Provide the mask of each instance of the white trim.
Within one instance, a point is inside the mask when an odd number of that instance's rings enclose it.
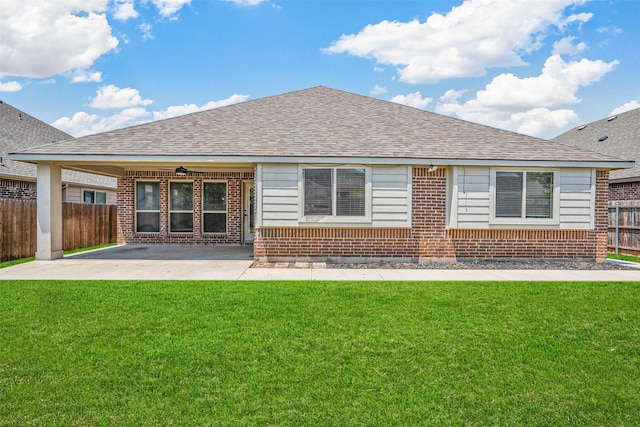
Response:
[[[191,162],[198,164],[208,163],[212,164],[221,163],[290,163],[359,165],[363,164],[376,165],[426,165],[453,166],[457,165],[503,167],[565,167],[611,169],[635,168],[635,162],[629,161],[605,160],[600,161],[560,160],[518,160],[500,159],[426,158],[408,157],[404,158],[390,157],[322,157],[300,156],[256,156],[252,155],[216,156],[189,155],[185,156],[168,155],[118,155],[96,154],[48,154],[14,153],[8,155],[8,159],[30,162],[48,161],[67,162],[79,162],[79,164],[102,163],[115,163],[124,168],[127,163],[168,163],[175,164]]]
[[[160,216],[161,208],[160,204],[161,192],[161,181],[156,179],[152,179],[148,180],[144,179],[135,179],[134,182],[134,207],[133,211],[134,213],[134,225],[133,234],[151,234],[156,235],[160,234],[161,224],[160,220],[161,214]],[[137,196],[137,185],[139,182],[148,183],[158,183],[158,210],[137,210],[137,204],[138,199]],[[158,213],[158,231],[142,232],[136,231],[138,230],[137,223],[137,216],[138,212],[149,213]]]
[[[489,214],[489,226],[498,225],[541,226],[558,226],[560,223],[559,212],[560,214],[560,197],[559,170],[553,169],[537,169],[527,168],[523,169],[511,168],[490,168]],[[526,214],[526,172],[553,172],[553,193],[552,218],[537,219],[524,217]],[[522,218],[498,218],[495,211],[496,201],[496,172],[512,172],[523,173]]]
[[[458,214],[459,206],[458,208],[459,199],[459,179],[458,175],[459,167],[452,167],[448,173],[452,176],[451,180],[447,179],[452,182],[450,184],[449,181],[447,187],[451,186],[451,195],[450,200],[446,201],[448,202],[447,206],[449,210],[448,221],[447,228],[458,228]]]
[[[597,181],[596,177],[597,173],[596,169],[591,169],[591,180],[590,215],[590,229],[593,230],[595,229],[595,213],[596,209],[595,204],[596,206],[596,181]]]
[[[195,205],[194,203],[195,199],[194,195],[195,193],[194,184],[194,180],[181,180],[173,179],[168,181],[168,204],[167,208],[168,228],[169,234],[195,234],[194,224],[195,220]],[[171,189],[171,183],[191,183],[192,187],[192,210],[173,210],[171,207],[172,198]],[[171,213],[191,213],[192,217],[192,231],[173,231],[171,225]]]
[[[407,223],[407,227],[410,228],[412,227],[412,221],[413,199],[412,185],[413,179],[413,166],[407,166]],[[371,191],[373,190],[371,187]]]
[[[257,228],[262,227],[262,216],[263,194],[263,183],[262,179],[263,171],[263,166],[260,162],[256,166],[256,172],[254,180],[255,190],[255,197],[256,215],[254,227]]]
[[[372,221],[372,171],[370,166],[360,165],[336,165],[298,164],[298,189],[299,193],[298,220],[299,224],[304,225],[322,224],[341,225],[351,225],[355,224],[370,225]],[[336,181],[335,177],[337,169],[365,169],[365,198],[364,202],[365,212],[365,216],[336,216]],[[314,215],[304,216],[304,210],[305,201],[304,198],[304,169],[331,169],[333,178],[332,181],[332,215]]]
[[[201,182],[201,212],[200,210],[201,218],[201,235],[227,235],[228,233],[228,181],[224,179],[203,179]],[[205,204],[205,185],[208,183],[221,183],[225,184],[225,204],[226,208],[225,211],[217,211],[205,210],[204,206]],[[205,214],[219,214],[224,212],[225,216],[225,231],[221,232],[212,232],[204,230],[205,224],[205,219],[204,221]],[[195,208],[194,210],[194,218],[195,216]],[[195,194],[195,188],[194,191]]]

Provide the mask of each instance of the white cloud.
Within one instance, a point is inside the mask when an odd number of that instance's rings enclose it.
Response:
[[[89,71],[85,69],[79,69],[68,73],[70,79],[72,83],[95,82],[102,82],[102,72],[95,72]]]
[[[462,5],[453,8],[445,15],[434,13],[424,22],[414,20],[409,22],[383,21],[377,24],[368,25],[356,34],[344,35],[326,49],[324,53],[344,53],[374,59],[379,64],[396,66],[401,81],[412,83],[435,83],[444,78],[481,76],[485,74],[487,68],[524,65],[521,55],[541,48],[540,40],[551,26],[564,26],[571,22],[584,22],[587,16],[577,15],[563,19],[562,12],[568,6],[580,2],[580,0],[547,0],[533,3],[529,0],[466,0]]]
[[[151,33],[152,26],[150,24],[146,23],[142,23],[137,26],[137,28],[142,34],[142,35],[143,40],[149,40],[154,38],[152,34]]]
[[[387,91],[389,90],[385,87],[375,84],[373,89],[370,92],[371,95],[377,95],[381,94],[389,92]]]
[[[576,55],[583,52],[587,48],[586,43],[582,42],[575,44],[574,43],[577,37],[573,37],[565,37],[557,41],[553,45],[553,49],[551,53],[561,55],[565,54],[572,55]]]
[[[619,114],[639,108],[640,108],[640,102],[637,100],[633,100],[631,101],[626,103],[614,109],[609,115],[610,116],[616,115]]]
[[[570,15],[559,23],[559,26],[561,29],[570,24],[577,23],[580,27],[584,23],[589,21],[593,17],[593,13],[580,13],[578,14],[574,14]]]
[[[222,0],[227,2],[234,3],[235,5],[244,6],[254,6],[262,3],[268,0]]]
[[[461,100],[463,93],[459,91],[447,91],[440,99],[435,111],[451,115],[467,120],[537,136],[550,137],[569,124],[577,122],[578,118],[574,111],[566,109],[551,109],[580,102],[577,93],[580,88],[598,81],[615,67],[619,61],[614,61],[607,63],[599,60],[593,61],[584,59],[580,61],[566,62],[558,55],[553,55],[547,59],[540,75],[535,77],[519,78],[511,74],[502,74],[497,76],[482,90],[475,93],[475,97],[466,101]]]
[[[116,0],[114,6],[114,18],[121,21],[124,21],[138,17],[138,13],[134,7],[134,0]]]
[[[602,34],[607,34],[618,35],[622,33],[622,29],[618,27],[614,26],[610,26],[606,27],[599,27],[596,31]]]
[[[70,117],[63,117],[50,124],[53,126],[76,137],[103,132],[137,124],[144,122],[143,118],[148,118],[150,114],[144,108],[138,107],[124,110],[110,116],[101,118],[95,114],[89,114],[85,112],[79,112]]]
[[[425,97],[423,98],[420,91],[416,91],[416,92],[405,95],[397,95],[392,98],[391,97],[391,101],[397,103],[421,109],[425,109],[433,100],[433,98]]]
[[[212,109],[246,101],[249,97],[249,95],[244,95],[234,94],[224,100],[216,101],[211,101],[202,106],[198,106],[195,104],[186,104],[168,107],[165,111],[154,111],[153,116],[154,120],[166,119],[169,118],[187,114]]]
[[[22,90],[22,86],[19,82],[15,81],[11,81],[7,82],[0,82],[0,91],[9,92],[17,92],[21,90]]]
[[[512,114],[499,127],[513,130],[517,132],[529,135],[545,137],[549,137],[556,134],[558,130],[562,129],[573,123],[577,123],[579,119],[577,115],[573,110],[565,109],[552,110],[545,108],[534,108],[526,111]]]
[[[218,101],[211,101],[204,105],[187,104],[178,106],[172,106],[163,111],[155,111],[151,113],[143,107],[138,105],[148,105],[146,100],[142,100],[139,96],[138,91],[130,88],[124,89],[114,88],[117,90],[109,89],[104,92],[120,94],[122,99],[111,99],[113,105],[120,103],[124,105],[130,104],[130,108],[125,108],[121,111],[107,116],[102,116],[81,111],[70,117],[61,117],[51,125],[76,137],[98,133],[135,125],[147,122],[151,120],[158,120],[233,104],[247,100],[250,95],[241,95],[235,94],[225,99]],[[106,95],[105,102],[109,103],[110,96]]]
[[[98,89],[96,97],[91,101],[90,106],[94,108],[103,109],[117,109],[134,107],[139,106],[146,106],[152,104],[154,100],[148,99],[142,99],[137,89],[129,88],[125,88],[121,89],[114,85],[107,85]]]
[[[161,16],[165,18],[175,18],[178,13],[182,7],[191,3],[191,0],[151,0],[158,10]]]
[[[0,74],[41,78],[47,77],[74,69],[90,67],[96,59],[118,46],[118,41],[111,33],[111,28],[106,18],[107,0],[3,0],[0,14]]]
[[[477,92],[477,103],[484,107],[514,107],[518,108],[529,107],[548,107],[580,102],[576,95],[579,88],[600,80],[602,76],[609,72],[619,63],[615,60],[607,63],[601,60],[594,61],[583,59],[578,62],[566,62],[558,55],[553,55],[546,60],[541,75],[535,77],[519,78],[510,73],[498,75],[482,90]]]

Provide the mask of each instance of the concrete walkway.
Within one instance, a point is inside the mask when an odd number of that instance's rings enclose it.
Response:
[[[122,246],[78,254],[53,261],[35,261],[0,269],[0,280],[213,280],[316,280],[431,281],[640,281],[640,269],[634,270],[438,270],[416,269],[336,269],[314,268],[252,268],[251,247],[222,247]]]

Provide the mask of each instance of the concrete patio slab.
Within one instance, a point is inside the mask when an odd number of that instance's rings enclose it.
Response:
[[[611,282],[640,281],[640,269],[632,270],[453,270],[407,269],[342,269],[320,268],[251,268],[253,255],[251,246],[215,246],[125,245],[77,254],[53,261],[35,261],[0,269],[0,280],[219,280],[285,280],[408,281],[606,281]]]

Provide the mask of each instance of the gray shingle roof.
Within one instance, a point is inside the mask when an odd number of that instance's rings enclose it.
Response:
[[[640,180],[640,108],[633,110],[577,127],[554,138],[553,141],[568,145],[636,161],[637,165],[635,168],[612,171],[610,175],[610,180]],[[605,141],[598,140],[606,136]]]
[[[51,143],[73,139],[71,136],[31,116],[0,100],[0,154],[3,164],[0,168],[0,177],[35,181],[36,175],[36,169],[35,165],[7,159],[9,153],[29,149]],[[62,175],[63,182],[90,186],[116,188],[117,180],[103,176],[67,170],[63,170]]]
[[[338,157],[369,158],[450,159],[475,159],[541,161],[618,161],[610,156],[577,149],[548,141],[481,125],[385,101],[320,86],[259,99],[201,112],[75,139],[29,150],[33,154],[125,156],[165,156],[179,160],[180,156]]]

